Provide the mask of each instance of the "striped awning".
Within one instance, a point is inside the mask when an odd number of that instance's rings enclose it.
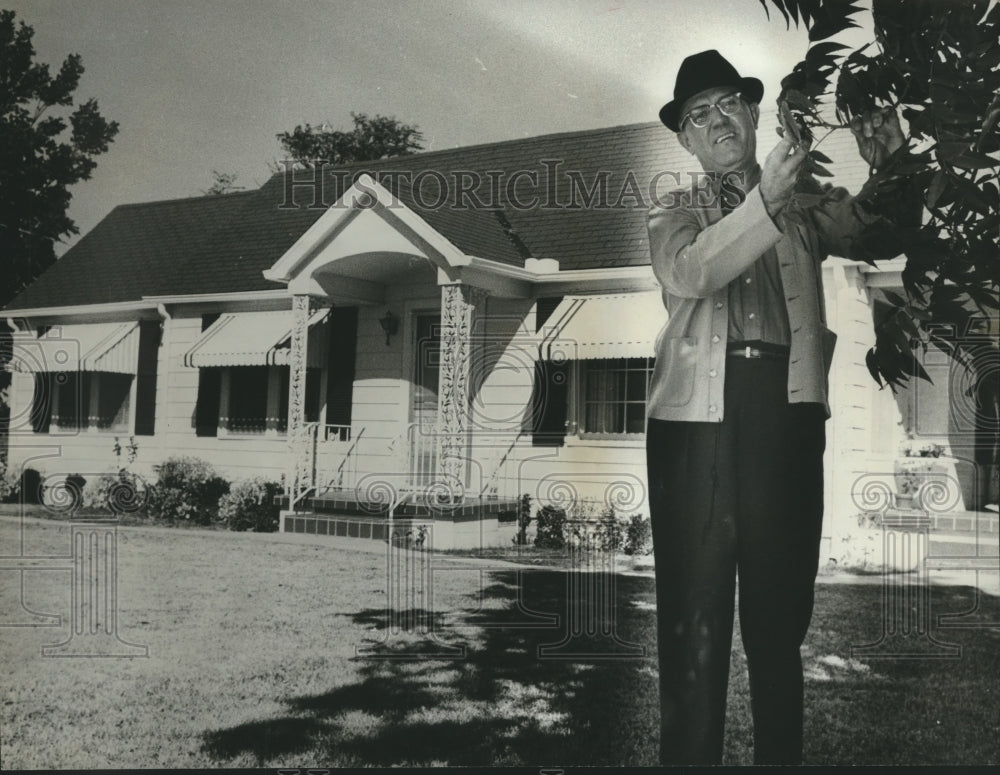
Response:
[[[540,355],[544,360],[566,360],[635,358],[654,357],[654,341],[668,318],[659,290],[642,292],[587,296],[567,296],[559,303],[541,332]]]
[[[225,313],[206,329],[184,356],[184,364],[189,367],[285,366],[290,364],[293,315],[291,310],[276,311]],[[321,325],[317,325],[326,318],[329,309],[321,309],[313,314],[309,321],[309,335],[307,351],[307,366],[321,368],[325,361],[325,339]]]
[[[139,325],[137,321],[112,323],[55,325],[39,338],[18,334],[13,337],[13,356],[8,366],[9,370],[24,372],[53,372],[76,371],[108,372],[135,375],[137,368],[139,341]]]

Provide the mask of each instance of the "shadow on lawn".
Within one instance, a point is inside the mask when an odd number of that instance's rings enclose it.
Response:
[[[589,651],[588,658],[544,654],[544,647],[558,646],[569,629],[552,621],[570,622],[566,606],[572,574],[542,570],[490,573],[484,607],[448,617],[419,609],[402,612],[425,629],[369,642],[381,658],[358,657],[358,682],[287,700],[288,716],[206,733],[204,750],[219,761],[250,754],[261,764],[299,753],[322,766],[483,765],[656,765],[658,741],[654,589],[652,578],[615,576],[613,619],[619,642],[609,638],[576,638],[571,651]],[[971,587],[933,587],[931,605],[935,638],[961,646],[961,655],[952,659],[851,659],[851,648],[877,641],[884,618],[882,588],[867,584],[819,585],[817,607],[805,649],[807,762],[844,764],[981,763],[995,759],[990,738],[1000,703],[991,688],[1000,672],[1000,598],[980,595]],[[751,748],[745,666],[737,622],[731,671],[726,762],[748,764]],[[386,638],[387,611],[371,608],[349,616],[351,622]],[[464,646],[464,657],[437,658],[445,647]],[[645,655],[627,657],[623,643],[641,647]],[[964,626],[939,629],[941,615]]]
[[[404,612],[424,628],[386,638],[387,612],[383,609],[364,610],[349,617],[354,624],[377,629],[384,640],[367,643],[377,656],[358,657],[360,681],[320,694],[289,699],[289,716],[206,733],[204,749],[216,759],[232,759],[248,752],[260,762],[303,751],[333,766],[381,766],[436,763],[455,765],[590,764],[647,765],[656,764],[658,704],[655,665],[655,597],[652,579],[618,576],[605,592],[615,601],[607,620],[570,620],[565,609],[571,574],[542,570],[490,573],[488,586],[480,592],[487,606],[448,618],[417,609]],[[565,639],[572,625],[585,634],[589,624],[599,636]],[[444,658],[435,655],[452,646],[464,647],[464,656]],[[515,599],[520,586],[521,604]]]

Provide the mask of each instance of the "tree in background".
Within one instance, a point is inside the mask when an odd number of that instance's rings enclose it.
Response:
[[[213,183],[208,189],[204,189],[200,192],[205,195],[220,195],[237,191],[244,191],[245,187],[236,185],[236,181],[239,176],[235,173],[229,173],[216,170],[212,170]]]
[[[90,177],[96,165],[95,157],[107,151],[118,131],[118,123],[104,119],[94,98],[77,105],[73,111],[74,94],[84,69],[79,55],[69,54],[54,77],[46,64],[34,63],[33,29],[22,21],[16,24],[14,11],[0,11],[0,308],[55,261],[54,242],[79,230],[66,213],[72,196],[68,187]]]
[[[377,115],[370,117],[366,114],[351,112],[354,128],[349,131],[332,130],[325,124],[315,128],[309,124],[296,126],[292,131],[279,133],[277,137],[286,155],[301,167],[312,168],[316,162],[321,160],[334,166],[357,161],[369,161],[410,154],[423,149],[421,133],[416,127],[404,124],[393,118]]]
[[[878,384],[902,385],[912,376],[928,377],[912,351],[933,344],[967,365],[971,356],[959,338],[997,333],[975,328],[997,317],[998,239],[1000,232],[1000,190],[998,186],[1000,139],[1000,8],[986,0],[873,0],[872,13],[875,40],[853,51],[827,39],[857,24],[858,5],[844,0],[759,0],[767,12],[769,2],[787,21],[807,27],[811,47],[782,83],[778,112],[793,116],[808,137],[845,128],[861,111],[882,107],[896,107],[909,125],[907,148],[880,163],[856,198],[870,224],[859,239],[870,263],[904,254],[907,260],[902,275],[905,297],[886,291],[887,310],[876,322],[876,342],[866,361]],[[916,200],[923,203],[923,223],[905,222],[900,204]],[[823,176],[828,158],[816,150],[810,152],[809,171]],[[823,192],[816,187],[797,199],[806,206]]]
[[[861,111],[882,107],[897,108],[909,126],[906,148],[879,162],[856,199],[864,217],[871,222],[859,238],[869,263],[905,255],[902,279],[905,296],[885,291],[885,304],[876,304],[875,345],[867,354],[867,367],[878,384],[903,385],[913,376],[930,379],[913,352],[935,345],[968,369],[968,391],[975,408],[977,427],[976,454],[981,473],[985,471],[984,501],[997,502],[998,423],[1000,419],[999,285],[1000,274],[1000,6],[985,0],[872,0],[871,14],[875,40],[853,51],[827,39],[857,24],[858,5],[848,0],[759,0],[770,17],[769,4],[789,23],[807,27],[810,45],[804,57],[783,80],[778,109],[784,124],[819,143],[826,133],[846,128]],[[813,149],[798,204],[805,207],[825,195],[811,174],[828,175],[822,164],[831,160]],[[922,220],[914,224],[901,215],[914,200],[922,204]]]

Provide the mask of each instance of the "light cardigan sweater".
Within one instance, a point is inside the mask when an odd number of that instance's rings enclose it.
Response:
[[[728,318],[728,285],[770,248],[776,249],[791,334],[787,395],[789,403],[810,402],[823,404],[829,417],[827,377],[837,336],[826,327],[820,262],[830,253],[851,256],[851,238],[864,226],[854,213],[853,201],[845,189],[833,189],[824,203],[809,210],[802,224],[779,214],[780,229],[766,212],[758,184],[749,191],[744,202],[723,219],[719,206],[656,208],[650,211],[648,224],[652,264],[669,317],[655,344],[656,359],[647,402],[647,417],[671,421],[722,422],[725,410],[723,398],[726,362]]]

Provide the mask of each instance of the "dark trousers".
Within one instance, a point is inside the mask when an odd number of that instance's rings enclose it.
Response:
[[[668,422],[649,419],[647,431],[648,482],[656,573],[661,712],[661,763],[666,764],[712,764],[721,763],[737,572],[739,579],[739,616],[749,672],[756,763],[799,764],[802,754],[803,681],[800,649],[811,618],[823,509],[824,408],[818,404],[788,404],[786,394],[787,360],[728,358],[723,423]]]

